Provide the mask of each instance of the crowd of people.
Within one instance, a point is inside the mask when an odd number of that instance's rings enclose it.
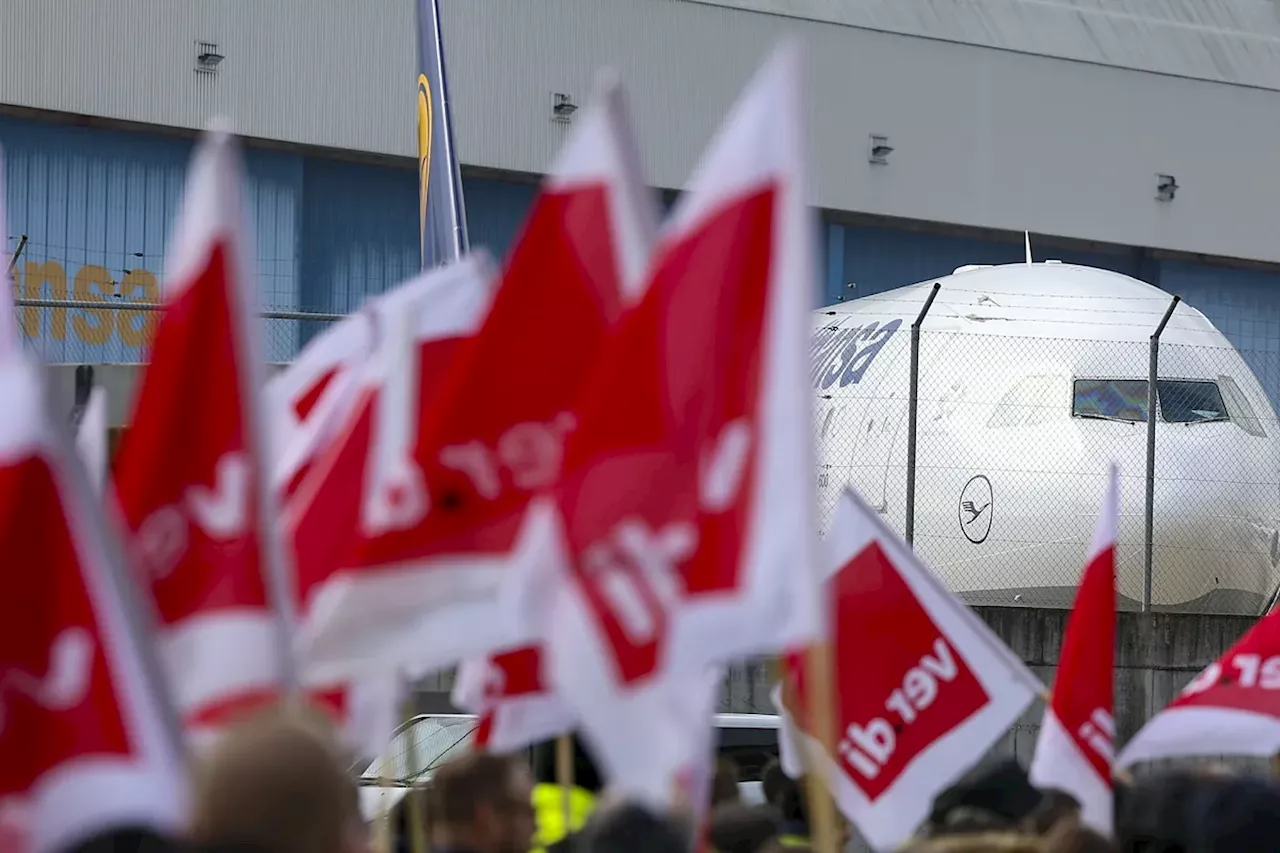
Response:
[[[437,769],[426,787],[413,789],[387,820],[369,824],[361,813],[356,776],[327,719],[303,709],[281,707],[260,714],[233,727],[196,767],[192,819],[185,838],[161,838],[150,832],[120,829],[81,845],[74,853],[497,853],[806,853],[815,849],[804,782],[788,778],[774,759],[761,772],[762,803],[742,798],[737,767],[726,758],[719,761],[705,821],[699,823],[686,802],[659,814],[609,790],[579,744],[570,789],[556,783],[553,759],[471,752]],[[935,800],[928,820],[903,853],[1034,853],[1240,853],[1280,850],[1280,787],[1268,778],[1237,775],[1217,768],[1165,772],[1116,785],[1116,839],[1105,838],[1079,822],[1079,806],[1069,794],[1036,789],[1015,759],[983,764]],[[838,842],[845,847],[850,836],[845,828]]]

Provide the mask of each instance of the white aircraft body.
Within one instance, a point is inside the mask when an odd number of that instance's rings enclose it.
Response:
[[[1052,262],[960,268],[954,274],[816,311],[811,375],[815,388],[819,502],[824,533],[839,493],[848,482],[900,533],[905,528],[910,330],[936,281],[942,286],[922,327],[920,344],[915,542],[919,554],[970,603],[1070,607],[1100,507],[1108,464],[1120,466],[1122,501],[1117,558],[1119,606],[1133,610],[1142,602],[1149,342],[1172,298],[1165,291],[1114,272]],[[1280,424],[1262,387],[1239,353],[1199,311],[1181,302],[1161,335],[1156,428],[1152,604],[1156,609],[1255,614],[1268,607],[1280,579]]]

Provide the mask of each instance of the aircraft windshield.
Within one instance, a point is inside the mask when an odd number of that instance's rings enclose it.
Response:
[[[1184,381],[1158,380],[1157,385],[1162,416],[1165,421],[1177,423],[1186,423],[1228,420],[1228,415],[1217,384],[1209,381]]]
[[[1143,423],[1146,419],[1147,401],[1147,382],[1140,380],[1110,380],[1080,379],[1074,383],[1073,416],[1080,417]]]
[[[1147,415],[1147,382],[1142,380],[1077,379],[1074,384],[1073,415],[1077,417],[1132,422],[1145,422]],[[1217,384],[1211,381],[1181,380],[1158,380],[1157,389],[1162,421],[1174,423],[1189,423],[1227,420],[1229,417]]]

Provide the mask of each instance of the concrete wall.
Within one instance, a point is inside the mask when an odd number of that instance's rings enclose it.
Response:
[[[1231,257],[1280,262],[1273,211],[1280,184],[1273,154],[1280,139],[1280,83],[1257,73],[1190,79],[1106,65],[1109,56],[1058,48],[1059,59],[1035,55],[1035,35],[1050,41],[1107,25],[1115,50],[1164,58],[1152,68],[1174,72],[1181,56],[1212,55],[1224,66],[1271,49],[1268,39],[1213,38],[1189,24],[1122,31],[1122,22],[1141,23],[1147,14],[1074,16],[1070,28],[1035,22],[1029,10],[1046,4],[998,3],[1021,10],[1024,41],[1002,38],[982,47],[928,36],[930,4],[901,1],[924,22],[914,34],[870,29],[874,22],[855,17],[852,25],[670,0],[441,0],[459,155],[466,165],[528,173],[544,171],[568,131],[550,113],[555,93],[585,105],[598,67],[615,65],[626,79],[653,184],[680,187],[722,115],[770,48],[786,33],[803,34],[811,49],[810,113],[815,161],[814,198],[824,208]],[[88,11],[76,0],[23,0],[4,4],[0,16],[0,103],[192,129],[222,112],[247,136],[401,157],[413,155],[413,0],[369,4],[355,0],[282,0],[264,5],[208,0],[177,4],[148,0],[111,0]],[[952,17],[1005,33],[1015,26],[988,4],[960,4]],[[213,75],[195,71],[196,44],[211,42],[226,57]],[[886,166],[867,162],[870,134],[886,135],[894,150]],[[1181,187],[1172,203],[1154,199],[1157,173],[1173,175]],[[1196,49],[1177,47],[1175,36],[1194,32]],[[1214,0],[1227,11],[1251,4]]]
[[[1255,621],[1247,617],[1120,613],[1117,630],[1116,687],[1116,722],[1120,742],[1127,741],[1153,714],[1170,702],[1188,681],[1230,647]],[[981,617],[1047,686],[1051,688],[1068,611],[1001,607],[974,608]],[[774,714],[768,695],[771,684],[765,664],[756,663],[735,667],[727,682],[721,710]],[[1032,756],[1044,704],[1036,702],[993,753],[1015,755],[1025,763]]]
[[[1120,743],[1126,741],[1156,712],[1165,706],[1191,678],[1226,651],[1255,621],[1246,617],[1121,613],[1117,625],[1116,720]],[[1044,682],[1051,688],[1068,611],[1004,607],[974,608],[981,617]],[[763,661],[733,666],[725,685],[720,711],[775,714],[769,695],[773,682]],[[1025,765],[1033,754],[1044,704],[1036,701],[992,753],[1017,756]],[[420,686],[421,713],[447,713],[447,691],[452,685],[452,675],[447,673],[427,679]]]

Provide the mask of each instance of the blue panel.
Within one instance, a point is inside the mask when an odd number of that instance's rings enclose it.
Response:
[[[845,264],[845,237],[847,229],[839,223],[825,223],[823,241],[825,247],[826,273],[826,285],[818,301],[818,305],[826,305],[852,298],[853,290],[848,291],[850,295],[846,297]]]
[[[358,309],[368,295],[382,292],[419,271],[417,184],[412,170],[350,163],[316,158],[307,160],[304,177],[305,208],[302,233],[303,283],[301,298],[303,310],[344,313]]]
[[[961,265],[1014,263],[1024,260],[1024,245],[1016,242],[999,242],[959,236],[877,227],[836,225],[844,231],[844,266],[842,280],[834,292],[829,279],[826,296],[828,303],[878,293],[931,278],[948,275]],[[1038,251],[1033,237],[1033,254],[1037,259],[1050,258],[1133,274],[1137,270],[1133,253],[1109,254],[1067,251],[1054,248]]]
[[[1201,311],[1241,353],[1276,406],[1280,409],[1280,273],[1257,270],[1229,268],[1175,261],[1161,261],[1161,283],[1164,289],[1183,298],[1188,304]]]
[[[20,295],[28,298],[151,301],[157,299],[165,249],[181,193],[191,146],[188,140],[137,133],[116,132],[0,117],[0,141],[5,147],[8,216],[7,253],[14,252],[22,235],[28,237],[15,271]],[[249,180],[245,199],[251,216],[263,301],[289,309],[297,305],[297,254],[295,221],[301,182],[301,160],[287,155],[249,150],[246,156]],[[142,361],[146,316],[136,312],[25,308],[20,314],[25,334],[49,362]],[[268,353],[272,358],[292,349],[294,341],[268,336]]]
[[[302,303],[305,310],[342,313],[357,309],[369,295],[381,293],[419,271],[417,186],[412,170],[315,158],[307,160],[304,180],[306,201],[302,234],[303,282]],[[474,247],[486,246],[500,261],[508,248],[536,193],[538,186],[479,178],[464,179],[470,241]]]
[[[464,178],[463,184],[467,209],[469,241],[472,247],[488,249],[497,261],[501,262],[511,247],[538,191],[538,184],[509,182],[483,178]]]

